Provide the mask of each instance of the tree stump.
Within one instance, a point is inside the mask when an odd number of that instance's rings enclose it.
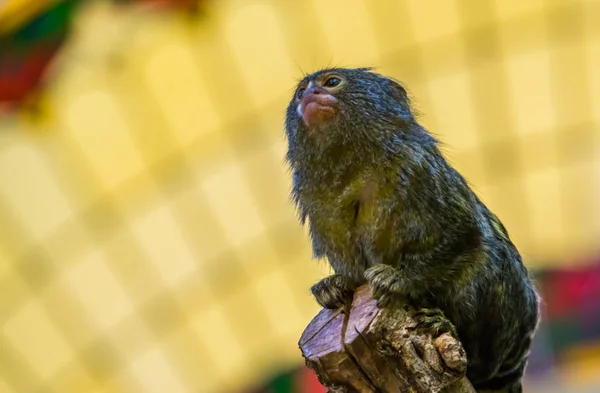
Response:
[[[416,323],[411,317],[412,310],[407,306],[402,309],[390,310],[378,308],[369,287],[365,285],[356,291],[350,311],[324,309],[312,320],[303,333],[298,343],[307,366],[315,372],[319,380],[330,392],[435,393],[474,393],[475,391],[465,376],[466,366],[466,356],[461,343],[449,335],[445,334],[433,340],[431,336],[423,335],[415,331]]]

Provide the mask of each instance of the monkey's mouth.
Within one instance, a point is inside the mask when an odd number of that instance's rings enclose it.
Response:
[[[299,107],[299,111],[303,121],[307,126],[311,126],[319,124],[331,118],[337,112],[338,100],[330,94],[311,94],[304,97]]]

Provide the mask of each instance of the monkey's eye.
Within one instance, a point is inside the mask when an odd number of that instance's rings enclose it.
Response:
[[[341,83],[341,79],[337,77],[331,77],[327,79],[324,84],[325,87],[334,87],[340,84]]]
[[[303,93],[304,93],[306,89],[304,88],[300,88],[299,90],[298,88],[297,95],[297,99],[302,99]]]

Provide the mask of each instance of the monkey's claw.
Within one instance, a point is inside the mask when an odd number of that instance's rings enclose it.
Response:
[[[431,334],[433,338],[437,338],[443,334],[448,333],[458,340],[458,335],[454,326],[446,317],[441,309],[437,308],[419,308],[413,316],[417,324],[416,330],[426,334]]]
[[[397,303],[402,296],[402,279],[399,272],[390,265],[378,264],[366,270],[364,276],[371,287],[373,292],[372,297],[378,301],[378,307],[384,308],[389,307]]]
[[[354,291],[357,285],[348,278],[339,274],[335,274],[324,278],[311,287],[311,291],[317,302],[323,307],[329,309],[337,309],[349,304],[351,304]]]

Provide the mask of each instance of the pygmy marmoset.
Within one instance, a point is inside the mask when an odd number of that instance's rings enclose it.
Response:
[[[392,307],[403,303],[415,305],[417,322],[434,336],[449,332],[461,340],[467,355],[467,376],[477,390],[501,390],[513,393],[522,392],[521,381],[539,318],[539,297],[517,250],[499,219],[476,196],[465,180],[444,158],[435,139],[415,119],[405,89],[396,81],[367,69],[329,68],[308,75],[300,81],[287,109],[285,124],[288,147],[287,158],[293,174],[292,197],[303,225],[307,218],[314,256],[327,258],[335,273],[315,284],[311,290],[319,304],[327,308],[337,308],[349,303],[356,287],[369,283],[380,307]]]

